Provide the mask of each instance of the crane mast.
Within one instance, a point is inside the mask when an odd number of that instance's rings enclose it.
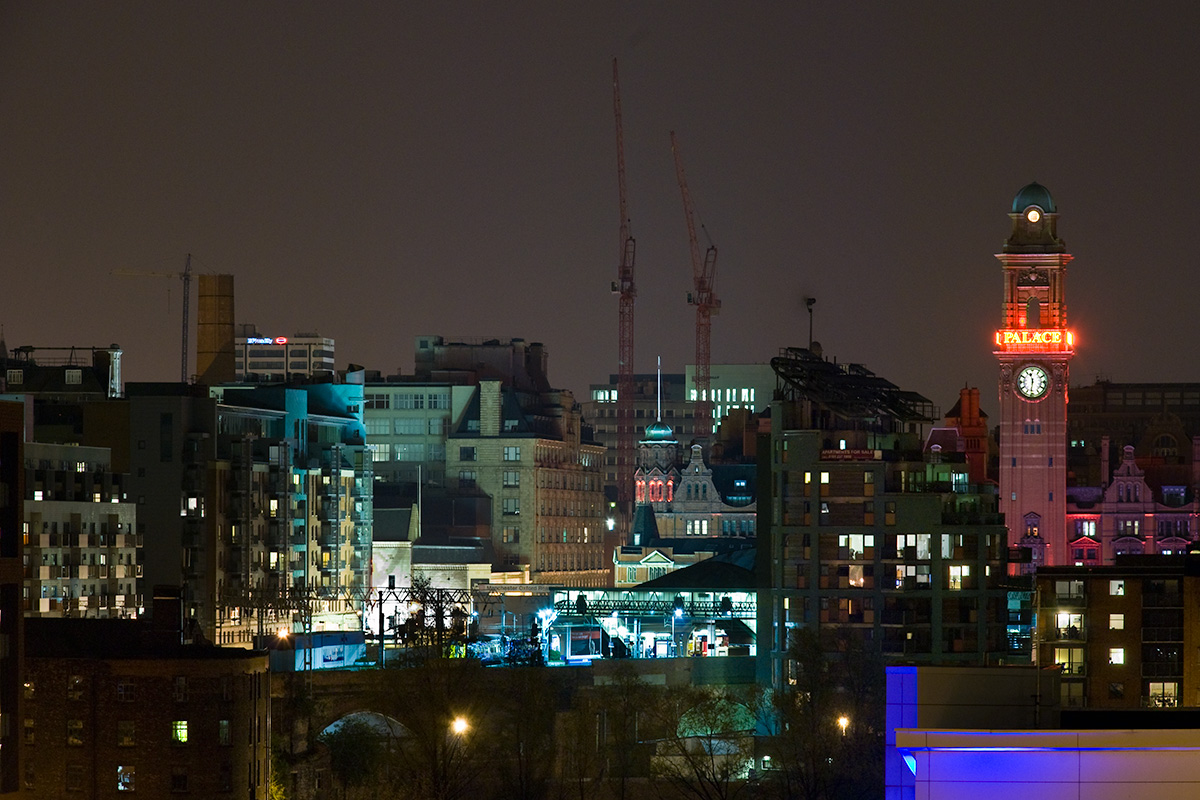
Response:
[[[192,257],[190,253],[186,256],[185,269],[178,273],[134,271],[128,270],[113,270],[111,274],[128,277],[162,277],[182,280],[183,289],[182,316],[181,357],[181,383],[188,383],[188,370],[189,334],[191,281],[192,277],[191,266]]]
[[[631,235],[627,211],[625,166],[622,122],[617,59],[613,59],[613,103],[616,135],[619,202],[619,259],[618,280],[612,284],[612,289],[619,297],[619,349],[617,405],[617,457],[618,509],[621,527],[620,534],[622,544],[629,543],[633,513],[634,451],[633,407],[634,313],[636,290],[634,279],[635,240]]]
[[[694,426],[696,438],[703,441],[710,439],[713,431],[712,418],[712,402],[710,386],[710,372],[711,316],[719,312],[721,303],[715,294],[715,283],[717,248],[711,244],[702,260],[696,233],[693,210],[680,151],[675,133],[671,131],[670,137],[688,230],[691,262],[693,269],[693,291],[688,293],[688,303],[696,307],[696,344]]]

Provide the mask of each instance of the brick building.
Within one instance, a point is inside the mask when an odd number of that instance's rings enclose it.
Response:
[[[1200,666],[1188,655],[1200,648],[1200,555],[1165,556],[1118,557],[1116,565],[1084,567],[1044,567],[1037,572],[1037,660],[1042,665],[1058,664],[1062,669],[1062,706],[1096,708],[1156,708],[1200,705]]]
[[[138,795],[161,797],[184,792],[200,797],[232,797],[265,800],[268,795],[270,760],[270,688],[267,655],[262,652],[202,645],[180,645],[178,625],[160,631],[143,622],[117,620],[33,619],[27,622],[29,636],[22,717],[13,723],[21,737],[25,760],[23,796],[44,797],[82,796],[100,798]]]

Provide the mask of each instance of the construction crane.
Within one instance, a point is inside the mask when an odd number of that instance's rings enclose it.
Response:
[[[721,303],[715,294],[715,283],[717,248],[711,244],[702,260],[695,230],[693,210],[680,151],[675,133],[671,131],[670,137],[688,230],[691,260],[693,269],[693,291],[687,294],[688,303],[696,307],[696,344],[694,424],[695,435],[698,440],[707,441],[712,436],[712,402],[710,386],[710,370],[711,316],[719,312]]]
[[[186,256],[185,269],[178,273],[137,271],[125,270],[115,270],[110,274],[127,277],[158,277],[180,279],[183,285],[182,320],[181,383],[188,383],[188,347],[189,317],[191,273],[191,253]]]
[[[619,255],[618,280],[612,283],[612,291],[619,296],[619,350],[617,406],[617,456],[618,510],[621,522],[622,544],[629,544],[633,513],[634,447],[633,409],[634,313],[636,290],[634,279],[635,241],[631,235],[627,211],[625,167],[622,122],[617,59],[613,59],[613,102],[616,134],[619,201]]]

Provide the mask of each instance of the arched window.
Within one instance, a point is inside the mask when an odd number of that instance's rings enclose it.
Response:
[[[1041,328],[1040,309],[1040,302],[1036,296],[1032,296],[1027,300],[1026,307],[1026,328]]]
[[[1168,434],[1161,434],[1154,441],[1152,452],[1154,456],[1161,457],[1174,457],[1178,456],[1178,444],[1175,438]]]

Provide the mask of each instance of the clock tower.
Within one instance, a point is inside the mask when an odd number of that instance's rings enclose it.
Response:
[[[1034,555],[1033,566],[1071,564],[1066,525],[1066,506],[1068,367],[1075,343],[1067,325],[1065,295],[1066,265],[1073,259],[1057,235],[1057,208],[1047,188],[1033,182],[1018,192],[1010,208],[1011,233],[998,257],[1003,269],[1003,321],[995,336],[995,354],[999,362],[1000,425],[999,505],[1009,531],[1009,546],[1030,546]]]

